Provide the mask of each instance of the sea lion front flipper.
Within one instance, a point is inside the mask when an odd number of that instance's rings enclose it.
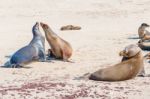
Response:
[[[46,60],[46,55],[43,49],[39,49],[39,56],[38,54],[39,58],[40,63],[41,62],[45,62]]]
[[[143,66],[137,76],[141,77],[145,77],[146,76],[144,67]]]
[[[53,53],[52,49],[48,49],[48,54],[46,55],[50,58],[55,58],[56,57]]]
[[[68,60],[68,53],[65,52],[65,50],[61,49],[61,55],[64,62],[68,62],[75,63],[72,61]]]

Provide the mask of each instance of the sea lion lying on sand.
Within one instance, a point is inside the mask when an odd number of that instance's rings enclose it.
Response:
[[[60,30],[64,31],[65,30],[80,30],[82,28],[80,26],[68,25],[64,26],[62,26]]]
[[[70,61],[68,59],[71,57],[73,49],[72,51],[72,49],[71,45],[66,41],[59,37],[57,34],[52,31],[52,30],[48,25],[41,22],[41,24],[40,22],[41,26],[43,29],[45,33],[46,38],[51,48],[51,49],[47,51],[51,51],[48,53],[52,53],[53,56],[55,56],[55,58],[59,59],[63,59],[65,61]]]
[[[143,58],[141,50],[137,45],[130,45],[126,47],[125,48],[124,50],[120,52],[120,56],[126,57],[126,59],[119,63],[113,66],[107,68],[101,69],[91,74],[89,77],[90,80],[103,81],[121,81],[131,79],[137,76],[140,71],[143,67],[144,66],[143,62]]]
[[[138,30],[138,33],[139,37],[142,41],[146,40],[150,40],[150,32],[145,29],[148,27],[149,27],[149,25],[145,23],[142,23]]]
[[[147,41],[145,41],[139,40],[138,45],[142,50],[146,50],[150,51],[150,41],[145,40]]]

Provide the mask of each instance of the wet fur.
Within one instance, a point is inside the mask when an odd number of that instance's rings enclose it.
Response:
[[[30,62],[38,60],[39,61],[44,61],[45,59],[45,39],[41,34],[38,27],[39,27],[38,23],[36,23],[33,27],[32,34],[33,32],[33,38],[29,44],[29,45],[26,46],[20,49],[14,53],[10,60],[11,67],[19,67],[19,66],[21,67],[26,64],[30,63]]]

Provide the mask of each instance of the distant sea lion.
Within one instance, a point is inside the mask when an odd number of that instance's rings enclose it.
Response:
[[[62,59],[65,61],[70,61],[68,59],[71,57],[72,53],[72,48],[70,44],[66,41],[61,38],[55,33],[54,33],[50,27],[48,25],[41,22],[41,24],[40,22],[41,26],[43,29],[45,33],[46,38],[51,48],[51,50],[49,50],[54,57],[55,55],[55,58]]]
[[[30,44],[20,49],[16,52],[13,55],[10,60],[11,67],[21,67],[26,64],[36,60],[43,61],[45,61],[46,57],[45,59],[45,38],[44,38],[39,30],[39,23],[37,22],[33,27],[32,29],[33,37],[32,41],[29,43]]]
[[[60,30],[63,30],[61,31],[66,30],[80,30],[82,28],[80,26],[68,25],[64,26],[62,26]]]
[[[145,40],[150,40],[150,32],[145,29],[148,27],[149,27],[149,25],[145,23],[142,23],[138,30],[139,38],[144,41]]]
[[[133,78],[138,75],[138,74],[143,67],[144,66],[143,62],[143,58],[141,50],[137,45],[130,45],[126,47],[125,48],[124,50],[120,52],[120,56],[127,57],[126,60],[123,61],[113,66],[107,68],[101,69],[93,73],[89,76],[89,79],[99,81],[120,81],[127,80]]]
[[[150,53],[148,53],[144,56],[146,59],[150,59]]]
[[[145,50],[150,51],[150,41],[146,40],[145,41],[141,40],[139,40],[138,45],[142,50]]]

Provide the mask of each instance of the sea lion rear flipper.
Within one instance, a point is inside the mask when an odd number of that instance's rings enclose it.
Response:
[[[141,77],[145,77],[146,76],[144,67],[143,66],[137,76]]]
[[[22,68],[23,66],[19,64],[11,64],[11,66],[9,67],[14,68]]]
[[[68,55],[66,54],[69,54],[64,51],[66,50],[61,49],[61,55],[63,59],[64,62],[68,62],[75,63],[72,61],[68,60]]]

